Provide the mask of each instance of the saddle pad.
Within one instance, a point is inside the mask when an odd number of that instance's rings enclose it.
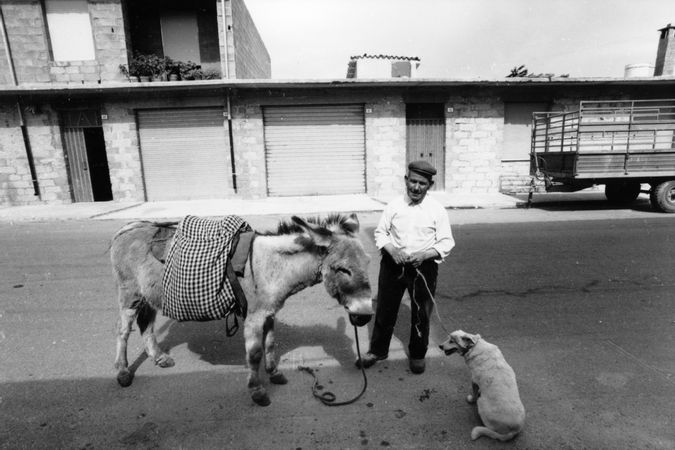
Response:
[[[179,321],[199,321],[216,320],[226,318],[230,313],[239,311],[237,300],[227,275],[227,265],[235,238],[241,232],[251,230],[249,224],[239,217],[232,215],[219,220],[199,218],[194,216],[187,216],[179,223],[167,256],[164,275],[162,280],[164,291],[163,314]]]

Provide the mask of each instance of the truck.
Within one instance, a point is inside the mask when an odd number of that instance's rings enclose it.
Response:
[[[533,187],[542,181],[547,192],[572,192],[603,184],[606,198],[614,204],[628,204],[636,200],[640,193],[648,193],[652,207],[658,211],[675,214],[675,99],[640,99],[642,100],[580,101],[578,110],[566,112],[533,112],[530,166]]]

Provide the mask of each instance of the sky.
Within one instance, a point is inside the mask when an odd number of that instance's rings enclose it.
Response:
[[[654,63],[659,39],[658,29],[675,22],[675,0],[244,0],[271,57],[272,79],[345,79],[349,57],[366,53],[416,57],[422,59],[416,78],[496,79],[505,77],[512,68],[524,64],[531,73],[567,74],[571,77],[623,77],[626,64]]]

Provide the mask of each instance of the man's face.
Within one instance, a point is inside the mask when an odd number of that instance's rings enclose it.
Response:
[[[422,201],[426,195],[428,190],[434,183],[424,176],[415,172],[409,171],[406,177],[405,177],[407,194],[414,204]]]

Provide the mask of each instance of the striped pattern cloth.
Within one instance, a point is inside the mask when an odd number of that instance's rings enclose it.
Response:
[[[232,250],[233,240],[240,232],[252,230],[249,224],[239,217],[232,215],[219,220],[200,218],[193,216],[187,216],[179,223],[168,253],[162,282],[164,290],[163,314],[179,321],[206,321],[226,318],[230,313],[239,311],[235,295],[226,274],[226,267]]]

